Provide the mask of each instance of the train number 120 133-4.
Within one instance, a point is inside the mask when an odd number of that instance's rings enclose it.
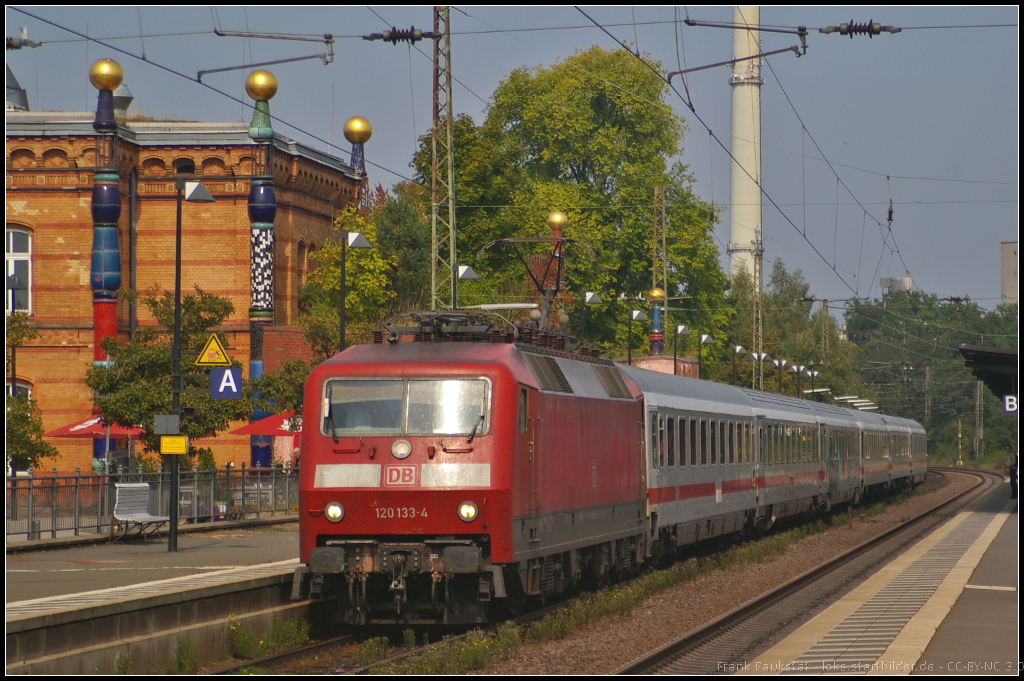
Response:
[[[418,510],[413,507],[380,507],[375,509],[377,519],[390,519],[395,518],[410,519],[418,517],[427,517],[427,512],[426,508]]]

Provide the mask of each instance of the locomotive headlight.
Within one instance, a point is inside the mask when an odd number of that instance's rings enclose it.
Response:
[[[398,459],[404,459],[411,455],[412,450],[412,446],[410,442],[406,440],[398,440],[393,443],[391,450],[394,457]]]
[[[332,501],[326,505],[324,513],[328,520],[335,523],[339,522],[344,518],[345,512],[344,508],[340,503]]]
[[[478,515],[478,507],[473,501],[463,501],[458,508],[458,514],[461,520],[468,523],[476,519]]]

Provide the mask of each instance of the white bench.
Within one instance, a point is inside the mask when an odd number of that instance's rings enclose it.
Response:
[[[130,530],[136,528],[146,544],[148,527],[150,534],[156,533],[159,540],[159,526],[170,521],[170,517],[150,515],[149,510],[150,485],[146,483],[115,483],[116,498],[113,516],[121,524],[122,534],[111,541],[114,542],[127,537]]]

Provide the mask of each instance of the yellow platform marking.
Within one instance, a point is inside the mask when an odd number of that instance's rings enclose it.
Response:
[[[890,674],[909,674],[933,637],[936,630],[953,607],[971,576],[1007,519],[1014,502],[1010,501],[993,518],[979,536],[938,587],[933,595],[909,622],[877,661],[877,665],[869,674],[883,673]],[[881,669],[889,669],[884,673]]]

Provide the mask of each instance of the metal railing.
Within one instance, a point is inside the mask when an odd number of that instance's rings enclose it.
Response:
[[[55,468],[49,476],[39,475],[30,469],[27,475],[6,478],[6,535],[9,541],[87,534],[111,534],[114,524],[115,484],[123,482],[148,482],[150,486],[150,514],[169,516],[170,471],[138,472],[83,475],[77,467],[75,473],[58,475]],[[181,470],[179,486],[179,519],[184,525],[292,514],[298,513],[298,467],[248,468],[243,465],[241,470],[227,467],[213,470]]]

